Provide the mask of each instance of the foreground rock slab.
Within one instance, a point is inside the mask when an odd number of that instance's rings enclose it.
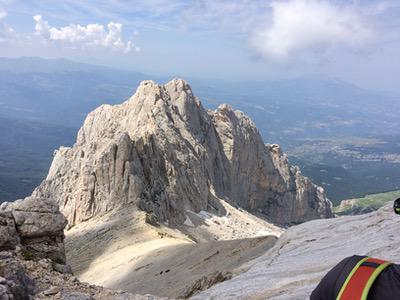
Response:
[[[284,300],[307,299],[326,272],[344,258],[355,254],[362,255],[367,255],[384,259],[399,263],[400,240],[398,236],[400,225],[400,217],[392,212],[392,202],[378,211],[364,215],[343,217],[325,220],[316,220],[292,227],[285,232],[273,248],[247,266],[249,270],[230,280],[217,285],[193,297],[195,300],[212,299],[265,299]]]

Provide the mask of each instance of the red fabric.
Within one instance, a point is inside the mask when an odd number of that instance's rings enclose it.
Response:
[[[374,272],[376,268],[368,266],[363,266],[361,265],[356,271],[351,278],[346,287],[340,299],[341,300],[360,300],[364,289],[369,279]],[[386,263],[387,262],[379,259],[369,258],[364,262],[370,262],[380,264]]]
[[[367,262],[371,262],[376,263],[381,265],[382,264],[386,263],[388,261],[386,261],[379,259],[373,258],[369,258],[365,261]]]

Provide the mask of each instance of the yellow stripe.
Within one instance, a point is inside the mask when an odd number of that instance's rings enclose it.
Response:
[[[387,267],[392,264],[391,262],[387,262],[380,265],[375,270],[372,274],[364,287],[362,295],[361,300],[367,300],[367,297],[370,289],[376,279],[383,270]]]
[[[366,257],[362,259],[361,259],[352,270],[347,277],[346,280],[342,286],[342,287],[336,299],[336,300],[340,300],[350,280],[354,274],[363,262],[365,262],[370,257]]]

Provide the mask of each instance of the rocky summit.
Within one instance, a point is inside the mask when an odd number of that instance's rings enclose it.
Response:
[[[222,201],[256,214],[276,224],[287,225],[303,222],[311,219],[332,217],[331,204],[327,199],[322,188],[315,185],[308,179],[302,176],[299,168],[290,166],[286,155],[282,154],[278,145],[265,145],[254,123],[244,114],[226,105],[222,105],[214,111],[206,110],[184,80],[175,79],[162,86],[150,81],[142,82],[133,96],[123,104],[112,106],[104,104],[89,114],[78,134],[76,143],[70,148],[62,147],[56,151],[48,176],[34,192],[32,197],[56,200],[70,227],[97,216],[132,205],[147,213],[150,221],[154,223],[166,223],[172,226],[183,224],[187,218],[187,213],[204,211],[222,215],[226,214]]]

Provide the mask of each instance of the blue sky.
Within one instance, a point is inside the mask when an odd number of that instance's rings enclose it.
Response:
[[[400,91],[400,0],[369,1],[285,0],[266,1],[234,0],[194,0],[92,1],[0,0],[0,56],[25,56],[62,57],[90,63],[106,65],[160,75],[174,75],[204,78],[218,78],[234,80],[266,80],[307,75],[335,77],[374,89]]]

